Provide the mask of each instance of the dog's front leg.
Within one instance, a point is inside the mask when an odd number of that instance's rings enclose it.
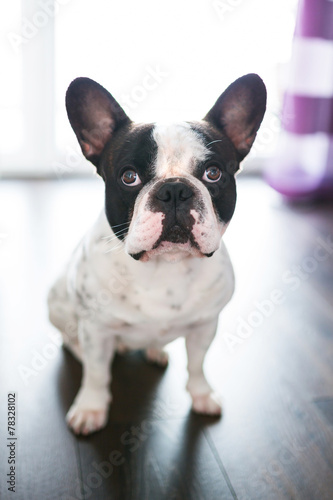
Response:
[[[217,319],[208,322],[192,325],[190,332],[186,337],[186,347],[188,359],[188,365],[187,365],[189,377],[188,378],[187,387],[192,399],[192,410],[197,413],[212,415],[221,415],[221,404],[218,397],[213,391],[206,379],[203,370],[204,359],[208,349],[216,333]]]
[[[109,405],[111,401],[111,394],[109,389],[111,376],[110,363],[115,351],[115,336],[103,326],[86,319],[81,319],[79,323],[79,340],[82,351],[83,375],[81,387],[72,405],[67,414],[66,419],[68,424],[76,434],[89,434],[102,428],[106,425]]]

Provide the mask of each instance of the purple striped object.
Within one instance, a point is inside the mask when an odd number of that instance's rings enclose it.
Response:
[[[300,0],[293,43],[290,77],[284,97],[282,116],[282,126],[276,154],[265,174],[268,183],[279,192],[291,198],[302,197],[314,197],[320,195],[328,196],[333,199],[333,0]]]

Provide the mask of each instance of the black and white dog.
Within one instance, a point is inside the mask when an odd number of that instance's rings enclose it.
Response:
[[[168,359],[163,347],[178,337],[185,337],[188,360],[188,390],[192,399],[192,410],[214,416],[221,414],[221,404],[204,377],[203,369],[204,357],[215,335],[219,313],[231,298],[234,288],[233,270],[222,237],[234,212],[236,197],[235,175],[241,161],[249,152],[265,112],[266,104],[266,89],[261,79],[254,73],[238,79],[227,88],[202,121],[171,124],[134,124],[113,97],[99,84],[87,78],[78,78],[71,83],[66,98],[68,116],[85,157],[95,165],[98,173],[105,181],[105,207],[96,222],[76,249],[65,272],[55,284],[49,294],[50,321],[62,332],[64,343],[83,364],[83,378],[81,387],[67,415],[67,422],[75,433],[89,434],[105,426],[110,402],[110,363],[115,353],[144,348],[147,359],[165,366]]]

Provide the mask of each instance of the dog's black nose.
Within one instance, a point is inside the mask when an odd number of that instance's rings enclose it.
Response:
[[[189,186],[184,183],[180,182],[165,182],[159,189],[156,194],[156,198],[161,201],[165,203],[175,204],[177,205],[189,199],[194,195],[193,190]]]

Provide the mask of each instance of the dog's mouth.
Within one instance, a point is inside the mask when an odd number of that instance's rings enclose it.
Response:
[[[154,246],[154,249],[158,247],[160,243],[164,242],[168,242],[176,244],[182,244],[186,243],[191,240],[191,233],[178,224],[176,224],[168,229],[164,230],[161,236]]]
[[[152,257],[161,256],[167,261],[172,262],[176,262],[186,257],[198,257],[200,258],[213,256],[214,252],[204,254],[200,250],[199,246],[194,239],[192,233],[178,224],[177,224],[164,231],[151,250],[143,251],[131,255],[134,259],[143,262],[148,262]]]

